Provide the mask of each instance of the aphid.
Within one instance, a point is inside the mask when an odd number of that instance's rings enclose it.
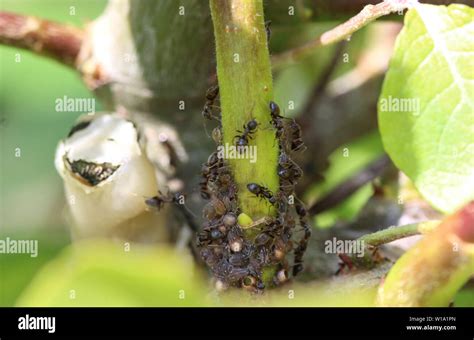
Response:
[[[209,182],[208,174],[205,174],[203,173],[202,177],[199,183],[200,189],[200,193],[202,198],[205,199],[210,199],[211,195],[211,194],[208,189],[208,180]]]
[[[237,221],[237,219],[235,215],[231,213],[229,213],[224,216],[222,222],[223,220],[224,225],[228,226],[229,227],[235,225]]]
[[[231,242],[230,242],[229,246],[232,251],[232,252],[236,253],[241,251],[243,246],[243,240],[241,239],[236,239]]]
[[[242,231],[239,226],[235,225],[229,230],[227,237],[228,243],[231,250],[231,251],[236,252],[240,252],[242,249],[244,244],[243,235]]]
[[[219,118],[214,115],[214,108],[218,108],[218,107],[214,105],[214,103],[219,93],[219,86],[217,85],[208,89],[206,93],[206,101],[202,112],[202,116],[207,119],[210,120],[214,119],[219,121]]]
[[[210,199],[211,195],[208,188],[209,181],[214,181],[218,176],[218,172],[224,165],[223,160],[219,158],[217,152],[213,152],[209,157],[207,163],[203,164],[201,170],[201,179],[199,183],[201,195],[202,199]]]
[[[197,242],[198,246],[202,246],[209,243],[211,241],[210,236],[208,231],[202,231],[197,233]],[[207,262],[205,258],[204,257],[203,252],[208,249],[206,248],[205,248],[201,251],[201,255],[203,259]]]
[[[212,138],[217,145],[220,145],[222,142],[222,132],[220,127],[215,127],[212,132]]]
[[[215,255],[215,253],[211,250],[207,248],[205,248],[201,250],[200,255],[201,253],[201,258],[204,260],[207,265],[211,267],[217,264],[219,260],[219,257]]]
[[[211,220],[222,216],[227,212],[227,205],[229,202],[215,198],[210,201],[210,202],[206,204],[203,210],[203,217],[207,219],[207,220]]]
[[[234,138],[235,143],[238,149],[239,150],[248,145],[249,141],[249,139],[253,139],[252,135],[255,131],[258,125],[257,121],[255,119],[251,119],[247,124],[243,126],[243,131],[238,130],[237,132],[242,134],[240,135],[236,135]]]
[[[288,128],[290,133],[291,139],[291,145],[290,149],[293,151],[304,151],[306,148],[302,139],[302,136],[301,129],[298,123],[293,119],[291,119],[288,124]]]
[[[288,180],[292,185],[302,176],[303,172],[301,168],[284,152],[281,152],[279,157],[278,174],[281,179]]]
[[[223,272],[227,272],[226,279],[231,282],[237,282],[247,276],[249,272],[247,268],[244,267],[244,268],[233,266],[227,263],[229,268]]]
[[[255,183],[250,183],[248,184],[247,185],[247,189],[252,193],[258,197],[264,198],[268,200],[270,204],[275,204],[277,200],[275,196],[273,195],[271,191],[266,188]]]
[[[248,256],[242,253],[234,253],[236,254],[232,254],[229,258],[229,263],[233,265],[233,266],[237,266],[241,267],[247,265],[248,263]]]
[[[214,240],[221,239],[224,235],[221,231],[217,229],[213,229],[212,231],[211,229],[210,236],[212,240]]]
[[[254,242],[256,246],[262,246],[268,243],[272,240],[272,237],[268,234],[264,232],[257,235]]]

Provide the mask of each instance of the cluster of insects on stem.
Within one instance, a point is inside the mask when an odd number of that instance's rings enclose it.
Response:
[[[271,100],[268,104],[268,116],[279,145],[279,160],[277,170],[280,181],[280,188],[275,194],[259,183],[247,183],[247,190],[256,196],[267,201],[276,208],[277,213],[275,217],[268,216],[253,222],[251,226],[242,227],[238,222],[241,211],[237,201],[238,190],[226,159],[220,158],[217,151],[213,152],[202,167],[200,185],[201,197],[209,201],[203,211],[204,225],[197,235],[197,244],[201,256],[211,271],[216,281],[216,289],[223,290],[230,286],[240,287],[255,293],[263,292],[266,285],[278,286],[288,281],[291,273],[295,277],[303,268],[303,258],[311,232],[304,206],[294,195],[294,186],[303,173],[301,169],[290,157],[290,153],[304,150],[305,146],[301,138],[301,130],[295,120],[281,116],[279,106]],[[212,135],[218,147],[222,142],[221,121],[215,104],[218,99],[219,88],[215,86],[207,90],[205,103],[202,114],[205,119],[218,121],[218,126],[214,128]],[[255,118],[242,124],[242,130],[237,130],[233,140],[237,149],[245,147],[258,131],[259,124]],[[273,268],[273,278],[264,282],[263,275],[265,268]],[[288,260],[289,254],[293,254],[292,265]],[[296,230],[304,232],[302,236],[297,235]],[[253,233],[245,232],[251,228]]]

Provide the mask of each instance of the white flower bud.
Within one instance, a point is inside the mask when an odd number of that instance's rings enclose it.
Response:
[[[144,200],[157,194],[158,188],[153,166],[139,147],[137,132],[133,123],[115,115],[99,115],[90,120],[83,120],[74,127],[67,138],[59,143],[56,153],[55,166],[64,181],[65,192],[72,221],[73,236],[77,238],[92,237],[117,237],[122,239],[148,241],[152,242],[165,239],[167,231],[162,222],[164,214],[148,210]]]

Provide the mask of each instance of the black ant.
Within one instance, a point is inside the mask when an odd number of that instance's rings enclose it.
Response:
[[[300,224],[304,231],[304,237],[300,240],[298,245],[294,253],[294,259],[293,276],[295,276],[304,269],[302,263],[304,254],[307,248],[308,243],[311,236],[311,228],[307,221],[307,212],[302,203],[296,200],[295,204],[295,208],[296,212],[299,216]]]
[[[280,109],[278,105],[274,102],[270,100],[269,105],[271,118],[271,123],[275,128],[277,130],[276,135],[277,139],[280,139],[284,132],[284,124],[283,119],[287,119],[286,118],[280,115]]]
[[[305,147],[301,135],[301,129],[298,123],[293,119],[281,116],[279,106],[274,102],[270,100],[269,105],[271,117],[272,118],[271,123],[275,128],[277,130],[276,135],[277,139],[281,139],[285,131],[285,124],[283,120],[284,119],[288,121],[288,128],[291,138],[290,151],[298,151],[303,150],[304,152]]]
[[[213,109],[217,107],[214,103],[216,99],[219,94],[219,86],[217,85],[208,89],[206,93],[206,101],[202,112],[202,116],[207,119],[210,120],[214,119],[219,121],[218,117],[214,116],[213,111]]]
[[[248,184],[247,185],[247,189],[252,193],[258,197],[264,198],[268,200],[270,204],[275,204],[277,200],[276,199],[276,198],[271,191],[266,188],[255,183],[250,183]]]
[[[163,195],[159,190],[158,195],[145,200],[145,203],[150,207],[156,208],[159,212],[166,202],[167,203],[173,202],[173,198],[170,194],[166,195]]]
[[[238,150],[241,150],[243,147],[248,145],[249,139],[252,139],[252,133],[254,133],[258,125],[257,121],[255,119],[251,119],[247,124],[243,126],[243,132],[239,130],[237,132],[242,134],[240,135],[236,135],[234,138]]]
[[[185,206],[184,201],[185,197],[182,193],[178,192],[173,194],[169,193],[165,195],[158,191],[158,195],[151,198],[145,200],[145,203],[149,206],[155,208],[159,211],[163,207],[165,203],[174,203],[175,205],[180,211],[183,215],[189,227],[195,232],[197,232],[199,228],[195,220],[195,215]]]

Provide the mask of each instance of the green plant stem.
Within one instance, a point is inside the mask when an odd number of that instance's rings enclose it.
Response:
[[[257,198],[247,190],[247,184],[252,182],[266,187],[273,192],[277,191],[279,183],[276,171],[278,159],[278,144],[275,139],[275,133],[270,121],[271,117],[268,105],[273,96],[271,67],[264,24],[263,9],[262,1],[232,0],[225,1],[211,0],[210,4],[216,43],[217,72],[220,89],[220,96],[222,116],[223,141],[225,145],[234,145],[237,130],[243,131],[243,127],[250,119],[256,119],[259,125],[256,132],[250,142],[250,146],[255,146],[257,151],[257,161],[252,163],[249,159],[228,159],[238,190],[239,204],[243,212],[255,219],[272,214],[274,209],[266,200]]]
[[[357,242],[363,243],[365,249],[361,258],[358,254],[350,255],[351,259],[356,266],[356,267],[370,269],[377,265],[377,258],[372,255],[373,253],[371,250],[376,247],[389,243],[396,240],[416,235],[429,233],[437,227],[441,222],[433,220],[434,221],[429,221],[412,224],[401,226],[395,226],[373,233],[363,236],[357,239]]]
[[[403,238],[420,234],[425,233],[435,228],[440,222],[438,221],[428,221],[424,222],[418,223],[395,227],[390,227],[386,229],[360,237],[357,241],[363,241],[367,244],[373,246],[378,246]]]

